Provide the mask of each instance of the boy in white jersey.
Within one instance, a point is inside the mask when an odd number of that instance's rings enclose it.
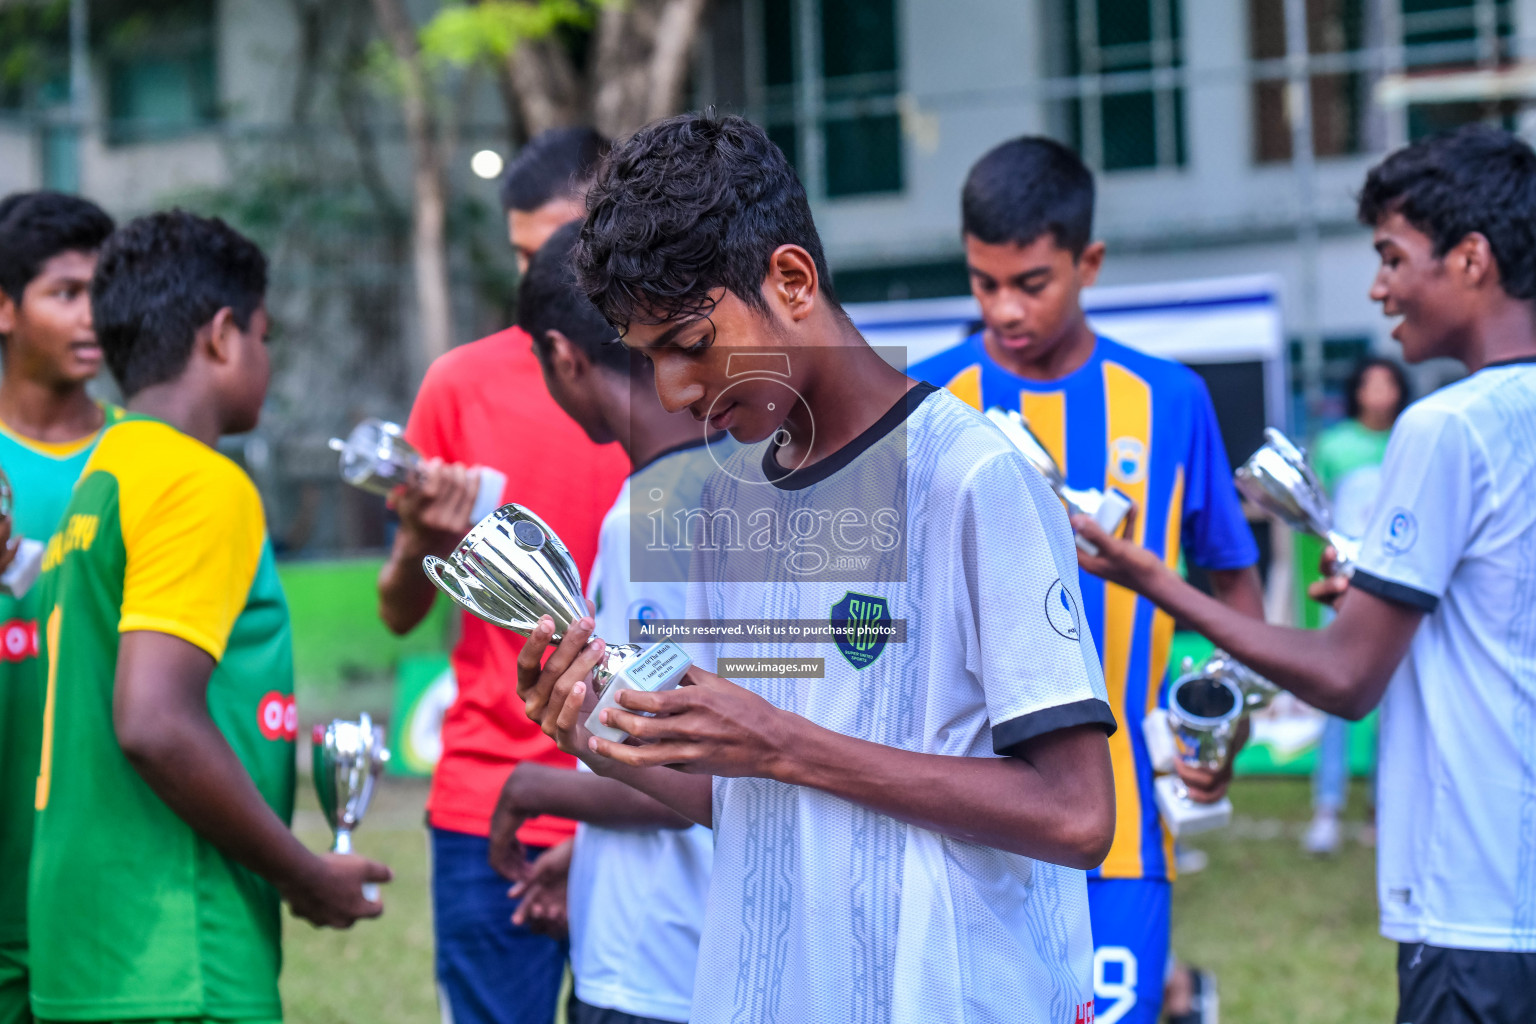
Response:
[[[529,714],[598,773],[627,782],[715,830],[715,858],[693,1005],[693,1021],[1002,1021],[1077,1024],[1092,1018],[1091,947],[1084,870],[1102,860],[1113,832],[1113,783],[1106,736],[1114,727],[1096,657],[1080,615],[1073,542],[1061,505],[1012,446],[978,413],[934,386],[912,382],[867,346],[835,301],[805,194],[787,161],[759,127],[736,117],[681,116],[649,125],[616,149],[592,190],[576,266],[585,290],[632,347],[653,361],[659,398],[745,443],[710,480],[686,540],[694,554],[687,627],[713,630],[680,689],[659,693],[626,692],[604,720],[637,738],[638,746],[597,741],[580,725],[588,675],[602,648],[582,649],[592,622],[570,631],[540,671],[553,623],[542,622],[518,663]],[[730,658],[740,683],[720,677]]]
[[[508,776],[492,820],[491,857],[496,868],[520,883],[512,892],[523,900],[513,920],[552,929],[568,911],[573,991],[566,1018],[573,1024],[645,1024],[688,1021],[711,854],[710,833],[652,798],[610,779],[525,761]],[[551,397],[598,445],[618,441],[635,467],[602,524],[597,555],[586,585],[599,634],[621,643],[629,636],[629,623],[682,617],[689,569],[686,552],[662,552],[650,559],[644,542],[648,514],[696,506],[704,480],[715,467],[699,423],[665,411],[657,401],[648,363],[619,344],[617,335],[577,286],[570,264],[581,226],[574,222],[559,229],[535,254],[520,283],[518,324],[531,338]],[[523,819],[550,813],[579,821],[575,838],[550,849],[528,867],[515,835]],[[632,510],[640,548],[631,559]]]
[[[1337,617],[1328,628],[1309,632],[1257,624],[1204,597],[1138,550],[1079,523],[1104,557],[1083,559],[1085,567],[1138,590],[1271,679],[1323,710],[1356,720],[1381,703],[1378,879],[1382,935],[1399,943],[1399,1023],[1512,1024],[1536,1020],[1536,500],[1536,235],[1536,152],[1509,133],[1478,127],[1414,144],[1391,155],[1369,173],[1360,200],[1360,220],[1373,228],[1381,262],[1370,296],[1402,321],[1393,332],[1409,362],[1447,356],[1463,362],[1472,375],[1413,404],[1396,420],[1383,463],[1379,494],[1352,578],[1334,576],[1313,587],[1315,596],[1338,599]]]

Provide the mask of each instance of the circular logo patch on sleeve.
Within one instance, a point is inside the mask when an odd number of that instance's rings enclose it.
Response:
[[[1392,554],[1403,554],[1409,551],[1415,544],[1418,532],[1417,521],[1413,514],[1405,508],[1398,507],[1394,509],[1388,518],[1382,542],[1385,549]]]
[[[1047,620],[1056,632],[1066,638],[1075,641],[1080,640],[1079,614],[1075,599],[1059,578],[1051,585],[1046,596],[1045,609]]]

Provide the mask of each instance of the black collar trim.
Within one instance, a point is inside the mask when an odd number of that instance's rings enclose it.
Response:
[[[827,479],[850,464],[859,456],[905,421],[927,397],[941,389],[928,382],[920,382],[905,393],[896,403],[873,424],[845,446],[818,462],[800,469],[787,469],[778,462],[776,456],[781,445],[770,443],[765,449],[762,462],[763,473],[769,482],[782,490],[796,490],[805,488]]]

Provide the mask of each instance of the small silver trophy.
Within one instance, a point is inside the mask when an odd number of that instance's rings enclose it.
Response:
[[[1359,554],[1360,541],[1334,530],[1331,504],[1322,485],[1306,460],[1305,452],[1276,428],[1266,428],[1265,443],[1235,472],[1235,484],[1243,496],[1293,529],[1320,537],[1335,549],[1338,572],[1351,576]]]
[[[1064,474],[1046,448],[1033,433],[1019,411],[993,406],[984,413],[1005,435],[1044,478],[1072,514],[1087,514],[1111,536],[1116,536],[1133,505],[1131,501],[1115,491],[1101,491],[1094,489],[1078,489],[1067,486]],[[1097,547],[1081,536],[1076,536],[1076,545],[1089,555],[1098,555]]]
[[[411,484],[420,478],[423,457],[404,437],[400,425],[377,418],[368,418],[357,424],[346,439],[332,438],[328,447],[340,454],[340,473],[344,482],[365,491],[387,497],[398,487]],[[479,467],[479,486],[470,519],[477,521],[493,511],[500,503],[506,480],[504,473],[489,467]]]
[[[1232,757],[1232,743],[1245,716],[1268,705],[1279,691],[1275,685],[1218,648],[1197,670],[1186,660],[1183,673],[1170,687],[1167,711],[1153,711],[1142,724],[1153,770],[1161,773],[1154,782],[1155,799],[1164,820],[1174,836],[1191,835],[1229,824],[1233,808],[1228,797],[1209,804],[1193,802],[1183,781],[1173,772],[1175,760],[1216,772],[1225,767]]]
[[[427,555],[422,568],[436,586],[469,612],[493,624],[529,637],[542,616],[548,614],[556,624],[553,640],[557,644],[574,623],[587,614],[580,580],[570,553],[554,532],[528,508],[508,503],[476,524],[446,560]],[[627,689],[657,691],[675,687],[692,662],[677,644],[665,641],[642,648],[634,644],[608,644],[603,661],[593,673],[593,686],[600,700],[585,723],[594,736],[621,743],[628,734],[600,722],[601,711],[615,705],[618,692]]]
[[[334,834],[331,852],[346,854],[353,852],[352,833],[359,825],[366,811],[378,779],[390,757],[383,728],[373,724],[368,713],[362,713],[358,721],[338,720],[314,727],[312,749],[313,776],[321,809]],[[364,883],[363,896],[370,901],[377,901],[379,893],[376,883]]]
[[[0,576],[0,592],[16,598],[24,596],[40,573],[46,546],[44,542],[30,538],[20,538],[13,542],[14,556],[11,563]],[[14,493],[7,476],[0,469],[0,519],[10,519],[14,509]]]

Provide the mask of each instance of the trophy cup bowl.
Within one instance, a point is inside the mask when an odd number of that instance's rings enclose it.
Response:
[[[1247,666],[1238,661],[1225,651],[1217,647],[1201,669],[1205,674],[1221,676],[1233,682],[1243,695],[1245,710],[1250,712],[1260,710],[1268,706],[1280,692],[1279,687]]]
[[[1306,460],[1305,452],[1276,428],[1265,428],[1265,443],[1235,472],[1235,484],[1243,496],[1293,529],[1318,536],[1335,548],[1339,572],[1350,573],[1359,553],[1359,541],[1345,536],[1334,530],[1331,505],[1324,489]]]
[[[1130,501],[1116,492],[1072,488],[1066,485],[1064,473],[1044,445],[1032,431],[1019,411],[993,406],[986,410],[985,415],[1023,455],[1028,462],[1040,473],[1071,514],[1087,514],[1111,536],[1116,536],[1132,506]],[[1095,545],[1080,536],[1076,536],[1076,545],[1091,556],[1099,554]]]
[[[329,447],[340,454],[340,473],[345,482],[360,489],[386,497],[397,487],[411,483],[419,472],[422,456],[404,439],[402,430],[396,423],[369,417],[357,424],[345,440],[333,437],[329,442]]]
[[[1189,765],[1215,771],[1225,767],[1231,757],[1233,740],[1247,711],[1246,699],[1242,690],[1230,677],[1203,668],[1199,671],[1181,676],[1170,688],[1166,721],[1172,736],[1175,757]],[[1231,821],[1232,805],[1226,796],[1213,803],[1197,803],[1190,797],[1187,787],[1176,774],[1158,776],[1154,783],[1155,798],[1164,821],[1175,836],[1185,836],[1225,826]]]
[[[506,504],[476,524],[446,559],[427,556],[422,567],[431,582],[467,611],[486,621],[528,637],[544,614],[551,617],[556,627],[552,642],[559,643],[575,622],[587,614],[580,579],[569,551],[554,532],[533,512],[517,504]],[[599,699],[586,724],[594,735],[620,743],[628,735],[599,721],[602,710],[613,705],[622,689],[662,690],[675,685],[692,662],[677,644],[666,641],[643,648],[635,644],[608,644],[603,660],[593,672],[593,688]]]
[[[334,720],[327,725],[316,725],[313,733],[312,755],[313,777],[321,809],[334,834],[331,852],[345,854],[353,852],[352,833],[359,825],[367,809],[379,777],[391,754],[385,745],[384,728],[374,725],[368,713],[362,713],[357,721]],[[378,899],[378,886],[369,882],[363,886],[363,894],[370,902]]]

